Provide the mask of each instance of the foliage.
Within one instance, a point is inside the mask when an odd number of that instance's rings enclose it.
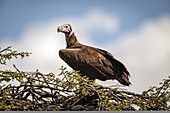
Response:
[[[28,57],[31,53],[25,52],[21,52],[13,51],[11,50],[11,46],[10,46],[6,48],[1,50],[1,46],[0,49],[0,64],[6,65],[6,60],[9,60],[13,58],[13,57],[18,58],[19,55],[22,59],[23,58],[26,56]]]
[[[0,70],[0,110],[6,110],[29,111],[27,110],[35,111],[48,110],[52,111],[57,110],[99,110],[103,110],[107,111],[114,110],[165,110],[169,111],[169,103],[168,105],[170,95],[169,90],[169,85],[170,77],[164,80],[160,87],[151,87],[145,91],[141,94],[137,94],[133,92],[130,92],[117,86],[108,87],[97,84],[93,81],[84,76],[82,78],[80,73],[76,71],[71,72],[66,70],[66,68],[61,67],[61,72],[58,77],[53,74],[54,73],[44,74],[37,70],[34,72],[26,72],[20,71],[14,64],[14,68],[17,70],[15,72],[8,70],[4,71]],[[11,54],[11,58],[15,54]],[[2,54],[0,57],[2,58]],[[18,85],[14,84],[17,83]],[[8,82],[8,84],[5,83]]]

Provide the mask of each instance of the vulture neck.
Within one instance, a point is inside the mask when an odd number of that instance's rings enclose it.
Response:
[[[79,42],[77,40],[76,35],[75,37],[74,33],[71,33],[67,34],[66,32],[65,36],[67,47],[65,48],[70,48],[68,47],[73,46],[79,44]]]

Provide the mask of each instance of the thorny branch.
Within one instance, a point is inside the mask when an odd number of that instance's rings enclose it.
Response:
[[[6,48],[1,50],[1,47],[0,50],[0,64],[6,65],[6,60],[9,60],[13,58],[13,57],[18,58],[19,55],[22,59],[23,58],[26,56],[28,57],[31,53],[27,52],[22,52],[12,51],[11,48],[13,46],[9,46],[7,47]]]
[[[21,71],[14,65],[16,72],[8,71],[0,71],[0,82],[8,80],[9,81],[13,81],[15,80],[19,82],[19,85],[14,85],[10,84],[6,85],[2,85],[0,91],[0,110],[34,110],[32,111],[41,110],[169,110],[169,106],[167,103],[169,100],[169,93],[168,91],[170,78],[165,80],[161,87],[153,87],[146,91],[142,94],[138,94],[121,89],[115,86],[113,87],[102,86],[97,84],[85,77],[81,77],[78,72],[69,72],[65,70],[62,66],[60,76],[64,76],[61,80],[52,73],[47,74],[43,74],[37,70],[38,71],[32,72],[25,72]],[[153,91],[157,89],[157,92]]]

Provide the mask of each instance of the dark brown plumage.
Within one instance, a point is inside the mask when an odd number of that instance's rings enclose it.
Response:
[[[88,76],[90,80],[91,79],[93,80],[98,79],[104,81],[108,80],[109,79],[114,79],[118,80],[121,84],[128,86],[131,84],[129,80],[129,77],[130,75],[126,68],[122,63],[117,60],[108,52],[104,50],[88,46],[81,44],[78,42],[76,37],[72,31],[71,25],[67,24],[65,24],[57,28],[58,33],[59,32],[63,32],[65,35],[67,47],[66,48],[59,51],[59,55],[61,59],[62,59],[71,67],[75,70],[80,70],[82,74]]]

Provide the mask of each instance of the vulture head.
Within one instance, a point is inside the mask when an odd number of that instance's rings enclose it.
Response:
[[[72,32],[72,28],[70,24],[65,24],[61,26],[60,25],[57,29],[57,32],[61,32],[66,34],[70,34]]]

